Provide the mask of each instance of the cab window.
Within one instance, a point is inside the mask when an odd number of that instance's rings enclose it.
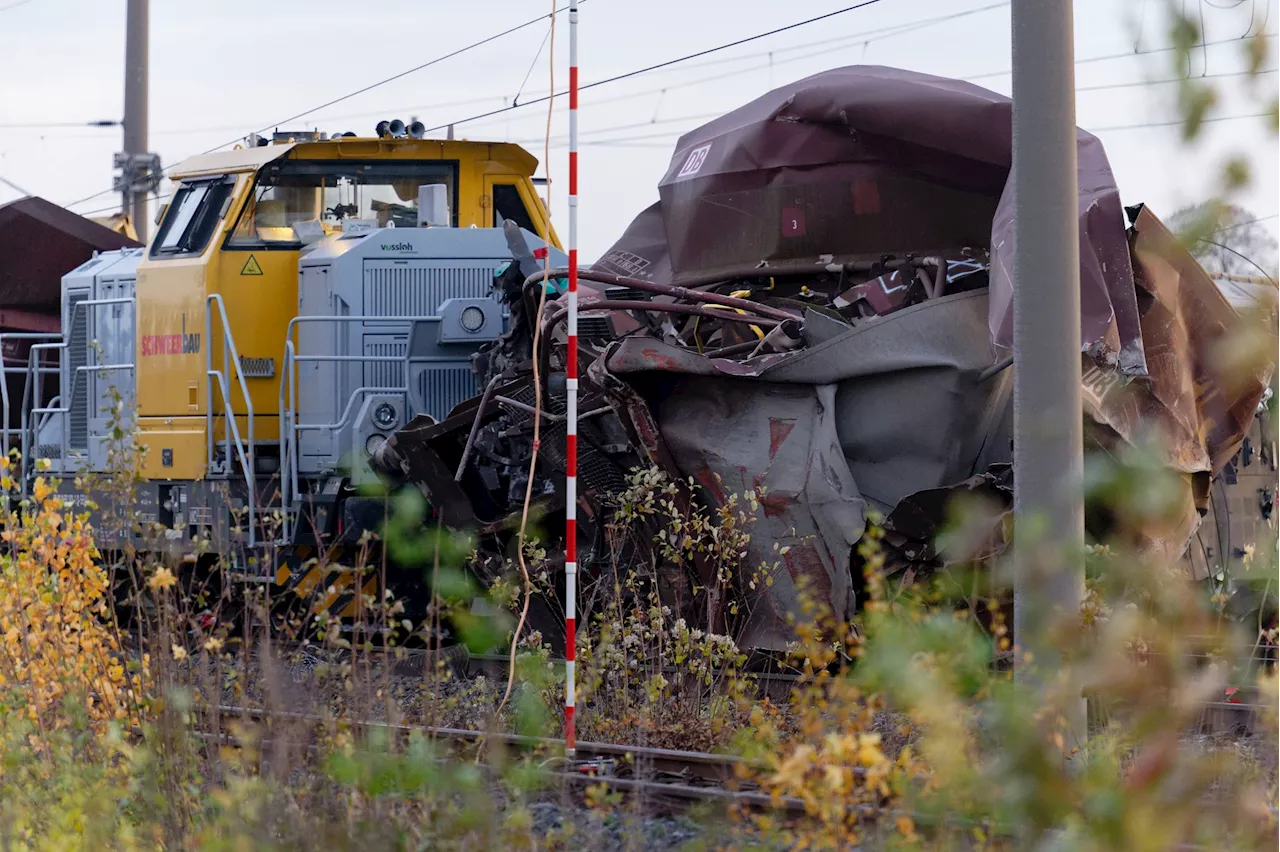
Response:
[[[176,191],[154,241],[149,255],[153,258],[196,255],[203,251],[224,214],[234,183],[232,179],[218,178],[211,180],[182,182]]]
[[[521,197],[517,186],[513,184],[495,184],[492,191],[494,214],[493,227],[501,227],[505,220],[513,220],[522,228],[534,234],[539,233]]]
[[[456,161],[384,162],[290,160],[265,168],[259,175],[250,198],[225,246],[229,249],[296,248],[302,245],[293,226],[305,222],[319,222],[327,233],[340,230],[345,219],[367,219],[379,227],[417,227],[417,202],[420,185],[444,184],[454,226],[458,222]]]

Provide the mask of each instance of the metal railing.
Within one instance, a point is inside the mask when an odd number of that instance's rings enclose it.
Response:
[[[234,437],[235,457],[239,459],[246,484],[247,518],[249,533],[248,547],[256,546],[256,492],[254,458],[255,442],[253,404],[243,372],[221,294],[214,293],[206,296],[206,338],[209,343],[206,353],[206,376],[209,380],[206,390],[207,469],[211,472],[215,471],[214,458],[214,396],[213,383],[216,379],[223,402],[225,472],[229,477],[232,461],[232,442]],[[227,377],[233,363],[236,379],[245,402],[248,438],[248,450],[241,437],[233,408],[233,399],[230,393]],[[222,328],[224,363],[222,372],[213,368],[212,329],[212,307],[216,303]]]
[[[331,355],[299,354],[294,338],[299,325],[319,323],[367,323],[373,325],[408,326],[411,333],[413,324],[419,322],[439,322],[443,318],[438,315],[414,316],[334,316],[310,315],[292,318],[287,328],[278,403],[281,416],[281,453],[280,476],[281,481],[282,535],[286,541],[293,535],[291,520],[298,508],[294,505],[300,498],[298,432],[340,430],[348,425],[357,399],[372,393],[403,393],[408,399],[409,365],[416,360],[410,356],[407,338],[405,355]],[[356,388],[349,397],[339,420],[331,423],[305,423],[298,420],[298,382],[293,374],[299,363],[401,363],[405,365],[404,387],[387,387],[361,386]]]
[[[29,340],[36,341],[57,340],[62,337],[62,332],[0,332],[0,362],[3,366],[0,378],[0,407],[3,413],[3,452],[8,453],[12,437],[12,430],[9,425],[11,417],[11,401],[8,389],[7,376],[21,374],[25,376],[31,368],[29,364],[11,366],[3,363],[3,343],[7,340]],[[60,366],[56,365],[51,366],[41,365],[38,369],[45,374],[60,373]]]
[[[135,369],[133,363],[96,365],[88,364],[76,367],[72,372],[70,386],[53,399],[47,407],[43,405],[43,375],[61,371],[61,355],[58,368],[50,369],[41,363],[40,353],[47,351],[67,352],[71,344],[64,335],[58,334],[62,339],[55,343],[33,343],[29,349],[21,413],[21,486],[25,495],[26,484],[35,461],[30,450],[32,443],[38,439],[38,431],[55,415],[69,415],[74,408],[75,392],[82,373]],[[134,297],[114,297],[102,299],[87,299],[71,304],[66,329],[74,328],[76,312],[83,308],[117,305],[136,305]],[[60,463],[65,473],[69,464],[69,423],[64,423],[60,433]],[[62,399],[69,401],[64,405],[53,406]],[[6,419],[5,433],[7,438],[8,431]],[[86,359],[90,348],[86,345]]]
[[[33,419],[30,435],[24,430],[22,449],[22,454],[24,461],[24,481],[26,477],[25,460],[30,456],[28,438],[38,439],[38,433],[53,415],[69,415],[74,407],[74,389],[81,373],[104,373],[122,370],[134,370],[135,364],[131,362],[127,363],[95,365],[82,365],[75,368],[71,393],[64,396],[70,401],[66,404],[54,407],[53,403],[61,402],[63,394],[53,398],[50,405],[45,407],[32,407],[31,414]],[[64,473],[69,471],[70,450],[69,443],[69,429],[65,425],[60,431],[60,462]],[[38,421],[34,415],[44,415],[44,420]]]

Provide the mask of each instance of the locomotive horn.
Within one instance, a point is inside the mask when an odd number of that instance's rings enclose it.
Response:
[[[388,127],[388,130],[391,136],[397,138],[401,138],[406,135],[404,123],[399,118],[391,121]]]
[[[375,131],[376,135],[380,138],[387,136],[389,132],[389,122],[382,120],[376,126]]]
[[[425,125],[420,121],[414,120],[407,126],[407,132],[410,137],[417,139],[423,138],[425,134]]]

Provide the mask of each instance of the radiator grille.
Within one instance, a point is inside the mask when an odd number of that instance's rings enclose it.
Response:
[[[627,487],[624,473],[610,456],[596,448],[591,438],[591,426],[580,426],[578,472],[581,494],[611,495],[621,493]],[[567,427],[563,421],[543,421],[540,450],[549,466],[563,471],[567,464]],[[558,416],[566,413],[564,397],[543,395],[543,409]],[[535,393],[533,387],[525,387],[511,394],[512,398],[531,406],[535,404]],[[508,410],[508,415],[515,423],[532,421],[532,414]]]
[[[425,413],[439,421],[444,420],[458,404],[479,394],[480,390],[475,376],[469,364],[454,366],[434,366],[424,370],[418,375],[418,389],[419,397],[426,405]]]
[[[68,385],[59,391],[63,394],[71,393],[69,417],[68,447],[75,450],[88,450],[88,394],[89,374],[76,369],[88,364],[88,320],[87,311],[74,310],[75,305],[90,298],[88,293],[68,293],[68,307],[72,315],[72,321],[68,342],[69,366]],[[62,404],[67,404],[65,395]]]
[[[612,329],[608,318],[604,316],[584,316],[579,319],[579,335],[584,338],[596,340],[602,340],[612,337]]]
[[[368,387],[404,387],[405,382],[403,362],[375,361],[364,364],[364,385]],[[375,357],[390,356],[401,358],[405,356],[407,343],[406,338],[402,336],[377,335],[365,337],[364,352],[365,357]]]
[[[406,265],[386,265],[370,263],[365,266],[364,295],[364,314],[371,316],[434,316],[441,303],[450,298],[483,298],[492,296],[493,268],[489,265],[473,267],[428,268]]]
[[[635,289],[627,286],[618,286],[607,286],[605,289],[605,298],[612,300],[652,301],[653,294],[649,292]]]

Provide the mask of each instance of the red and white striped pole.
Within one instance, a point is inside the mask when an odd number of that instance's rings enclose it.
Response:
[[[565,744],[567,757],[572,758],[576,754],[575,718],[576,608],[576,550],[578,359],[578,253],[577,245],[578,207],[578,72],[577,43],[578,1],[569,0],[569,48],[570,54],[569,87],[569,166],[568,213],[569,217],[568,262],[567,414],[566,460],[566,498],[565,629],[566,641]]]

